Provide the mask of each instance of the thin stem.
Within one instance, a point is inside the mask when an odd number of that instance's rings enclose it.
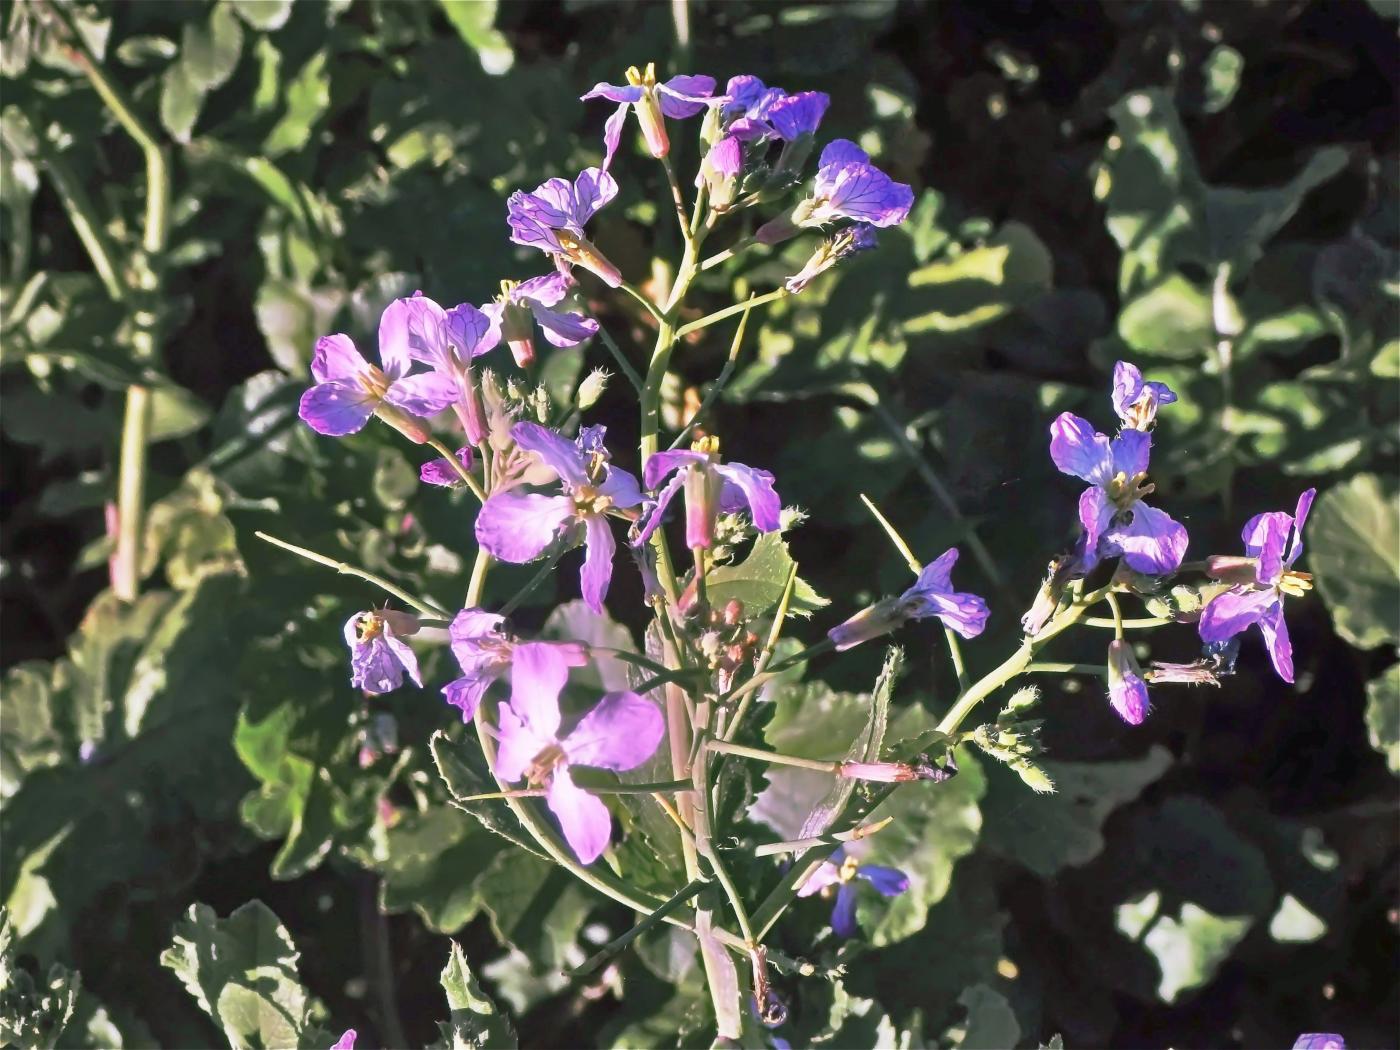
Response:
[[[697,598],[699,605],[703,607],[708,604],[706,581],[706,549],[698,546],[691,550],[694,569]]]
[[[714,752],[759,760],[770,764],[781,765],[839,775],[842,767],[842,762],[810,759],[745,746],[722,740],[710,740],[707,744],[707,749]]]
[[[676,908],[694,896],[710,882],[705,878],[696,878],[631,928],[605,946],[579,966],[567,972],[574,977],[585,976],[594,972],[621,952],[641,934],[663,920]]]
[[[1101,665],[1085,663],[1059,662],[1044,662],[1038,661],[1027,664],[1022,673],[1044,673],[1083,674],[1099,676],[1107,675],[1106,668]]]
[[[470,489],[480,502],[484,503],[487,497],[481,485],[470,471],[466,469],[453,451],[437,438],[429,437],[426,443],[444,457],[457,475]]]
[[[1110,628],[1116,631],[1121,630],[1146,629],[1177,623],[1174,619],[1166,617],[1126,618],[1083,617],[1080,622],[1085,626],[1100,628]]]
[[[809,660],[813,657],[834,648],[834,644],[828,637],[781,661],[769,669],[757,672],[746,682],[732,690],[722,698],[725,703],[747,695],[765,684],[789,668],[801,662]]]
[[[497,611],[501,617],[509,616],[520,604],[527,597],[546,579],[558,563],[565,551],[561,548],[555,552],[553,556],[547,559],[541,565],[526,584]]]
[[[762,674],[770,661],[775,650],[787,615],[797,578],[797,566],[795,562],[790,569],[787,581],[765,644],[755,664],[755,677]],[[753,698],[756,694],[756,690],[749,690],[742,695],[725,730],[721,735],[723,740],[731,741],[739,730]]]
[[[945,625],[944,632],[949,651],[950,659],[953,665],[958,683],[960,692],[965,692],[969,687],[969,681],[960,647],[959,638],[953,630]]]
[[[707,258],[699,265],[702,272],[710,269],[734,257],[759,243],[754,237],[747,237],[737,242],[728,249],[717,253]]]
[[[882,830],[895,820],[891,815],[882,819],[847,831],[830,833],[813,837],[764,844],[754,848],[753,855],[758,857],[800,852],[826,845],[835,845],[868,837]]]
[[[690,420],[668,447],[673,451],[683,443],[706,416],[721,393],[735,370],[754,297],[751,295],[747,301],[740,322],[733,339],[728,357],[718,377],[711,385],[700,405]]]
[[[664,323],[665,317],[650,300],[639,290],[626,281],[620,283],[619,287],[633,298],[659,323]]]
[[[85,248],[104,287],[113,301],[126,302],[129,298],[129,291],[118,270],[116,251],[102,224],[89,195],[62,153],[55,148],[38,122],[25,113],[24,118],[38,147],[40,157],[52,180],[73,226]]]
[[[335,570],[340,574],[354,576],[375,585],[426,615],[434,617],[451,617],[449,613],[427,600],[421,599],[400,588],[386,579],[345,562],[339,561],[275,537],[261,531],[255,531],[255,536],[267,542],[313,562]]]
[[[669,154],[661,158],[669,183],[683,241],[689,246],[693,240],[687,218],[683,192],[675,173]]]
[[[706,838],[703,855],[714,873],[729,902],[740,928],[741,933],[748,945],[756,945],[756,941],[747,908],[723,861]]]
[[[784,287],[762,295],[750,298],[743,303],[736,304],[700,318],[697,320],[681,326],[675,333],[677,339],[682,339],[693,332],[702,330],[737,313],[781,299],[789,294]]]
[[[465,608],[476,608],[480,607],[487,574],[493,562],[491,555],[483,548],[478,548],[469,582],[468,590],[465,600]]]
[[[598,330],[599,335],[610,352],[621,371],[636,391],[640,394],[643,389],[643,379],[637,372],[613,338],[600,323]]]
[[[1121,641],[1124,636],[1124,624],[1121,607],[1117,597],[1111,592],[1105,593],[1104,600],[1110,605],[1116,638]]]
[[[912,550],[890,521],[886,518],[870,498],[863,493],[858,496],[875,518],[902,557],[913,574],[917,576],[922,572],[923,566]]]

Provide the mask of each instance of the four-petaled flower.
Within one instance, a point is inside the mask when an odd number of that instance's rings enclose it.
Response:
[[[351,685],[372,694],[383,694],[399,688],[406,670],[413,682],[421,688],[422,684],[416,653],[402,638],[419,631],[419,621],[413,614],[390,610],[373,610],[355,613],[347,621],[343,630],[344,639],[351,652]]]
[[[518,644],[504,628],[505,618],[474,607],[458,612],[448,629],[451,649],[462,671],[462,676],[448,683],[442,690],[447,702],[459,708],[464,722],[471,720],[489,686],[501,677],[510,666]],[[541,642],[528,644],[549,645],[558,651],[559,658],[569,667],[582,667],[588,661],[584,645],[570,642],[548,643]]]
[[[580,98],[584,101],[600,97],[621,104],[605,125],[604,140],[605,144],[604,171],[610,166],[620,141],[621,132],[629,106],[635,109],[643,136],[651,155],[659,159],[669,154],[669,141],[664,118],[683,119],[696,115],[707,106],[722,104],[726,99],[713,96],[715,80],[709,76],[680,74],[663,83],[657,83],[654,63],[648,63],[644,71],[632,66],[626,70],[627,85],[613,85],[601,82]]]
[[[599,168],[587,168],[572,182],[562,178],[551,178],[529,193],[517,190],[508,198],[507,209],[511,238],[515,243],[540,249],[568,263],[580,265],[594,273],[612,288],[621,285],[621,272],[586,238],[583,228],[592,216],[616,196],[619,187],[611,175]]]
[[[1121,554],[1131,570],[1147,574],[1173,573],[1181,564],[1188,542],[1186,529],[1164,512],[1151,508],[1141,500],[1154,489],[1146,480],[1152,437],[1144,431],[1127,429],[1111,440],[1080,417],[1065,411],[1052,423],[1050,453],[1060,472],[1079,478],[1091,484],[1079,498],[1079,518],[1084,531],[1077,567],[1082,573],[1092,570],[1102,558]]]
[[[510,701],[498,709],[499,732],[496,773],[504,781],[526,780],[530,786],[545,788],[546,803],[558,819],[566,841],[582,863],[590,864],[600,856],[610,841],[611,819],[605,804],[573,783],[570,765],[591,766],[621,772],[637,767],[652,757],[664,733],[664,718],[654,703],[629,691],[609,692],[561,739],[559,696],[568,676],[569,661],[559,647],[543,643],[522,643],[516,647],[512,662],[512,689]]]
[[[1283,612],[1284,596],[1299,596],[1311,587],[1311,575],[1291,569],[1302,548],[1302,529],[1317,491],[1309,488],[1299,497],[1294,514],[1270,512],[1251,517],[1242,532],[1247,558],[1213,557],[1208,562],[1209,575],[1238,584],[1209,601],[1199,621],[1199,636],[1207,643],[1223,643],[1255,623],[1260,628],[1277,674],[1286,682],[1294,682],[1292,648]]]
[[[1132,725],[1138,725],[1142,723],[1150,709],[1148,688],[1140,666],[1129,644],[1120,638],[1109,643],[1107,663],[1109,700],[1113,708],[1124,721]]]
[[[558,540],[574,541],[581,526],[587,551],[581,572],[581,588],[584,599],[593,611],[601,613],[613,570],[614,539],[606,515],[639,507],[643,498],[634,475],[610,465],[608,454],[602,443],[604,427],[585,427],[574,442],[538,424],[523,422],[512,427],[511,434],[518,446],[537,455],[559,478],[564,492],[554,496],[510,490],[493,492],[479,511],[475,530],[479,544],[498,559],[519,565],[536,559]]]
[[[574,283],[569,276],[557,272],[520,282],[502,281],[499,299],[482,307],[482,313],[491,319],[509,346],[516,363],[524,369],[534,361],[533,325],[538,323],[550,345],[563,348],[575,346],[587,340],[598,332],[598,321],[579,313],[552,309],[562,301]]]
[[[903,894],[909,887],[909,877],[899,870],[885,866],[861,864],[855,857],[847,856],[843,847],[837,849],[804,883],[797,893],[800,898],[810,896],[834,886],[838,887],[831,917],[831,929],[840,938],[854,937],[858,931],[856,916],[857,897],[854,879],[864,880],[887,898]]]
[[[898,596],[884,599],[828,631],[828,636],[839,652],[865,641],[893,631],[909,620],[936,617],[964,638],[976,637],[984,628],[990,612],[985,600],[975,594],[952,591],[951,571],[958,558],[957,548],[951,548],[921,570],[915,584]]]
[[[812,196],[758,229],[754,237],[761,243],[776,244],[792,236],[804,227],[819,226],[844,218],[882,228],[899,224],[907,217],[913,201],[912,189],[906,184],[895,182],[885,173],[871,164],[868,155],[850,140],[838,139],[828,144],[820,155]]]
[[[318,433],[329,436],[341,436],[358,432],[374,414],[420,444],[428,439],[426,426],[409,417],[433,417],[458,399],[457,385],[436,372],[409,375],[414,357],[407,334],[392,303],[380,318],[379,339],[382,368],[369,363],[346,334],[333,334],[318,339],[310,367],[316,383],[300,398],[299,416]]]
[[[1115,411],[1125,427],[1140,430],[1148,430],[1153,426],[1159,406],[1175,403],[1178,396],[1166,384],[1152,381],[1144,381],[1142,373],[1135,365],[1125,361],[1118,361],[1114,367],[1112,400]]]
[[[748,507],[756,530],[769,533],[780,527],[781,502],[773,486],[774,477],[770,472],[738,463],[720,464],[716,443],[711,438],[702,449],[668,451],[655,454],[647,460],[643,474],[646,489],[657,493],[650,512],[634,543],[644,543],[660,524],[663,514],[674,497],[684,488],[686,495],[686,543],[691,549],[713,547],[715,521],[720,513],[734,513]],[[676,476],[658,492],[658,488],[673,471]]]
[[[464,303],[447,310],[420,292],[411,297],[396,299],[385,310],[381,324],[381,342],[387,329],[394,344],[406,346],[411,357],[432,367],[436,375],[456,392],[452,406],[463,427],[470,445],[480,444],[488,431],[472,365],[474,359],[496,347],[500,340],[500,330],[489,317],[472,305]]]

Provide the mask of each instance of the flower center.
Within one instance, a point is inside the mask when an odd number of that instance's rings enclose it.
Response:
[[[573,490],[572,495],[576,510],[579,515],[597,515],[605,513],[612,507],[613,503],[611,497],[600,493],[596,487],[590,484],[583,484]],[[590,464],[590,476],[597,476],[594,472],[594,465]],[[595,452],[595,457],[602,455]]]
[[[626,71],[626,78],[630,86],[638,86],[650,89],[656,85],[655,62],[647,63],[644,71],[635,66],[629,67]]]
[[[1120,511],[1126,511],[1135,503],[1155,491],[1155,486],[1146,480],[1146,472],[1139,472],[1130,477],[1124,472],[1120,470],[1107,485],[1107,495]]]
[[[382,618],[373,613],[365,613],[360,618],[356,626],[359,643],[366,643],[379,636],[383,633],[384,622]]]
[[[1311,574],[1290,569],[1284,571],[1276,585],[1280,593],[1294,597],[1300,597],[1313,587]]]
[[[542,785],[548,777],[565,759],[565,752],[557,742],[552,742],[540,751],[530,763],[525,772],[526,778],[530,784],[537,786]]]
[[[359,383],[366,394],[377,400],[382,400],[388,391],[390,380],[378,366],[368,365],[365,370],[359,373],[357,377]]]
[[[846,883],[855,878],[859,865],[858,859],[847,855],[843,860],[839,870],[839,877],[842,883]]]

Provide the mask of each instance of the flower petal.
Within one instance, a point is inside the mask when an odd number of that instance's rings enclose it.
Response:
[[[505,622],[505,617],[476,608],[466,608],[456,613],[448,629],[451,649],[463,671],[470,672],[494,665],[504,668],[508,664],[505,634],[502,628]]]
[[[352,340],[345,334],[332,334],[318,339],[313,354],[310,370],[319,384],[335,380],[354,380],[370,366],[355,347]]]
[[[501,704],[497,711],[498,733],[495,772],[501,780],[509,782],[520,780],[537,754],[552,742],[552,735],[542,736],[534,732],[528,723],[518,715],[509,704]]]
[[[1094,485],[1105,486],[1112,478],[1112,459],[1109,440],[1106,435],[1097,432],[1088,421],[1072,413],[1064,412],[1051,424],[1050,455],[1057,468],[1063,473],[1080,478]]]
[[[1285,512],[1276,511],[1255,515],[1248,520],[1242,531],[1242,538],[1248,555],[1259,559],[1256,577],[1261,584],[1274,584],[1282,574],[1284,549],[1294,519]]]
[[[459,393],[456,381],[450,377],[438,372],[429,372],[397,379],[392,383],[384,397],[385,401],[419,417],[429,417],[437,414],[457,400]]]
[[[673,477],[661,491],[657,493],[648,512],[643,512],[647,515],[633,543],[634,547],[644,545],[661,523],[664,514],[672,500],[683,488],[686,474],[682,472]]]
[[[300,401],[299,417],[318,433],[328,436],[341,436],[357,432],[363,427],[373,413],[377,400],[354,381],[334,380],[314,386],[304,393]]]
[[[597,333],[599,325],[596,320],[580,313],[550,310],[547,306],[537,303],[532,305],[532,313],[549,343],[557,347],[565,348],[575,346],[591,338]]]
[[[413,360],[437,364],[443,361],[445,350],[442,337],[445,312],[435,301],[419,293],[413,296],[395,299],[382,312],[379,327],[379,352],[384,371],[393,379],[407,374]]]
[[[568,275],[555,271],[555,272],[528,279],[515,286],[510,293],[510,298],[513,303],[526,303],[532,300],[547,306],[553,306],[566,296],[576,282]]]
[[[1130,478],[1147,471],[1150,459],[1151,443],[1151,435],[1144,431],[1131,429],[1123,431],[1110,442],[1111,469],[1112,475],[1123,474]]]
[[[680,449],[655,453],[647,459],[643,472],[643,482],[647,490],[655,490],[666,476],[686,465],[706,462],[708,458],[702,453]]]
[[[393,634],[392,629],[385,625],[383,638],[386,645],[408,674],[417,687],[422,688],[422,681],[418,662],[415,651],[404,641]]]
[[[1286,565],[1291,566],[1303,549],[1302,532],[1305,523],[1316,495],[1316,488],[1310,488],[1301,494],[1296,506],[1293,525],[1294,530],[1285,561]]]
[[[643,88],[639,86],[621,85],[613,85],[600,82],[586,93],[580,96],[580,100],[585,101],[597,98],[604,98],[614,102],[629,103],[637,101],[642,97]]]
[[[833,168],[854,164],[869,164],[870,159],[869,155],[852,141],[845,139],[835,139],[825,147],[820,155],[818,165],[819,169]]]
[[[595,861],[606,849],[611,838],[611,817],[605,803],[575,785],[566,767],[558,767],[554,772],[547,790],[546,802],[559,821],[564,837],[581,863],[587,865]]]
[[[849,165],[839,170],[826,195],[827,207],[818,211],[826,211],[831,215],[868,222],[877,227],[888,227],[902,223],[908,214],[913,202],[913,194],[910,185],[894,182],[886,173],[870,165]]]
[[[835,885],[840,882],[840,870],[838,865],[830,861],[823,861],[813,874],[804,881],[797,893],[797,897],[808,897],[820,892],[829,886]]]
[[[684,119],[692,116],[704,109],[706,105],[721,104],[723,100],[712,98],[716,82],[712,76],[679,74],[656,87],[657,100],[661,110],[668,117],[674,119]]]
[[[520,447],[535,454],[569,486],[580,486],[588,482],[586,458],[577,444],[553,430],[532,422],[519,422],[512,427],[511,436]]]
[[[1083,570],[1088,572],[1098,561],[1098,550],[1100,538],[1111,522],[1116,509],[1105,490],[1096,486],[1085,489],[1081,494],[1078,505],[1080,523],[1084,530],[1083,545],[1088,563]]]
[[[497,559],[515,564],[527,563],[542,555],[559,536],[561,532],[575,517],[573,501],[565,496],[547,496],[539,494],[524,494],[509,490],[491,495],[479,512],[475,527],[477,542]]]
[[[1141,371],[1135,365],[1125,361],[1118,361],[1115,365],[1113,373],[1112,402],[1116,413],[1122,421],[1127,422],[1131,419],[1128,411],[1138,400],[1143,390],[1143,379]]]
[[[791,142],[802,135],[814,133],[830,104],[830,96],[821,91],[808,91],[788,96],[775,102],[768,110],[767,117],[782,139]]]
[[[500,338],[499,322],[485,312],[468,303],[462,303],[447,311],[444,322],[445,334],[462,359],[470,359],[481,355],[498,345]]]
[[[1136,726],[1142,723],[1150,709],[1150,700],[1147,686],[1144,680],[1136,674],[1123,674],[1110,684],[1109,693],[1110,702],[1116,713],[1127,723]]]
[[[561,743],[572,764],[593,766],[620,772],[636,768],[653,756],[665,732],[665,722],[661,712],[655,703],[629,691],[607,693],[580,721]]]
[[[1294,683],[1294,668],[1291,642],[1284,615],[1283,604],[1281,600],[1276,606],[1268,610],[1257,620],[1276,672],[1284,682]]]
[[[831,927],[836,936],[844,939],[854,937],[858,931],[856,908],[858,899],[854,883],[846,882],[841,885],[837,892],[831,918]]]
[[[604,139],[605,153],[602,167],[605,172],[609,169],[620,143],[621,135],[625,122],[628,106],[625,102],[611,115],[607,119],[604,126]]]
[[[908,890],[910,882],[909,877],[902,871],[889,867],[877,865],[862,865],[857,868],[856,876],[868,882],[883,896],[890,897],[900,895]]]
[[[1181,565],[1189,540],[1186,529],[1164,512],[1151,507],[1140,501],[1131,507],[1131,520],[1127,525],[1111,527],[1105,534],[1105,543],[1110,551],[1121,554],[1129,567],[1135,571],[1151,575],[1160,575],[1173,572]]]
[[[1202,613],[1198,627],[1200,637],[1207,643],[1223,642],[1244,630],[1251,624],[1259,622],[1269,608],[1280,600],[1272,589],[1248,587],[1236,587],[1217,596],[1209,602]]]
[[[573,186],[573,195],[574,201],[571,216],[580,228],[599,210],[613,199],[618,193],[618,184],[608,172],[598,167],[590,167],[579,173]]]
[[[914,586],[909,590],[923,593],[945,593],[951,591],[951,572],[959,557],[957,548],[950,548],[932,562],[928,563],[921,571]]]
[[[742,495],[743,502],[748,506],[755,527],[761,532],[772,532],[780,527],[781,501],[773,487],[774,477],[770,472],[738,463],[730,463],[716,466],[715,470],[726,482],[725,489],[734,486]],[[732,493],[721,491],[721,506],[727,511],[734,509]]]
[[[444,487],[451,487],[461,483],[462,479],[457,471],[446,458],[437,458],[421,465],[420,470],[420,481],[427,484]],[[474,460],[471,446],[464,446],[456,451],[456,458],[465,469],[471,470]]]
[[[614,506],[623,509],[630,509],[640,505],[644,498],[635,476],[628,471],[617,467],[609,466],[606,474],[598,489],[600,494],[609,498]]]
[[[494,680],[494,676],[473,673],[465,675],[446,684],[441,691],[449,704],[460,709],[463,723],[470,722],[487,690]]]
[[[950,593],[930,593],[920,594],[905,607],[917,618],[937,617],[948,627],[963,637],[969,639],[977,636],[982,632],[989,617],[989,609],[984,599],[971,593],[954,592]]]
[[[559,695],[568,679],[570,666],[574,666],[573,653],[578,647],[562,646],[544,642],[529,642],[516,645],[511,664],[511,691],[510,708],[534,736],[547,741],[555,739],[560,724]]]
[[[584,517],[586,536],[586,552],[580,575],[581,592],[585,602],[595,613],[603,614],[604,602],[612,577],[615,542],[607,517],[600,514],[589,514]]]

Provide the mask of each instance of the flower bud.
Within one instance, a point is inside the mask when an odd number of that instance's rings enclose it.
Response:
[[[719,510],[719,501],[722,479],[706,465],[695,464],[688,472],[684,482],[686,509],[686,543],[692,549],[710,549],[714,544],[715,523]]]
[[[1169,683],[1220,686],[1217,669],[1212,662],[1202,659],[1191,663],[1183,664],[1154,662],[1144,676],[1146,680],[1152,683]]]
[[[837,651],[843,651],[863,642],[891,632],[903,625],[909,619],[908,614],[898,597],[883,599],[828,631],[828,637],[833,643]]]
[[[501,337],[508,345],[516,364],[522,368],[527,368],[535,360],[535,349],[533,341],[533,316],[528,308],[512,302],[507,298],[503,298],[500,321]]]
[[[1046,577],[1031,607],[1023,616],[1021,622],[1024,633],[1030,637],[1034,637],[1055,613],[1071,573],[1073,559],[1067,555],[1051,560]]]
[[[576,395],[577,406],[580,411],[584,411],[594,406],[601,397],[605,390],[610,376],[608,372],[602,369],[594,369],[579,385]]]
[[[731,135],[722,138],[707,152],[701,164],[699,177],[708,188],[710,205],[716,212],[724,213],[733,203],[743,166],[743,148],[738,138]]]
[[[1143,678],[1141,669],[1129,643],[1116,638],[1109,646],[1107,663],[1109,696],[1111,704],[1122,719],[1133,726],[1141,724],[1150,709],[1150,702],[1146,683]]]

